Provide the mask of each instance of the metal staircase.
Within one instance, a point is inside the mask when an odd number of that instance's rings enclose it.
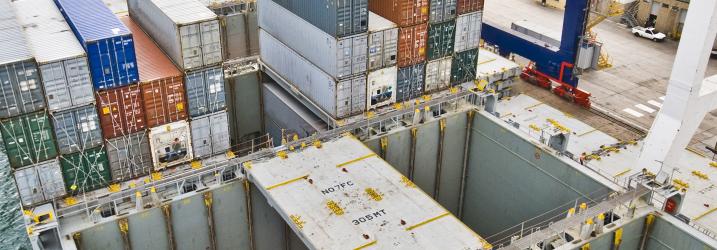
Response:
[[[637,13],[639,9],[639,4],[638,0],[633,2],[625,5],[624,10],[624,12],[621,18],[624,23],[630,28],[637,26],[640,26],[640,22],[637,18]]]

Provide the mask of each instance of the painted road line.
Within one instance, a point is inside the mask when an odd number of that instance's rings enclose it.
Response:
[[[653,109],[645,105],[641,104],[638,104],[634,106],[637,107],[635,108],[641,109],[641,110],[651,114],[655,112],[656,110]]]
[[[658,108],[662,108],[663,104],[662,106],[662,103],[652,100],[648,100],[650,101],[647,101],[647,103],[654,106]]]
[[[640,118],[644,116],[643,114],[630,108],[625,108],[627,109],[623,109],[623,112],[627,113],[635,117]]]

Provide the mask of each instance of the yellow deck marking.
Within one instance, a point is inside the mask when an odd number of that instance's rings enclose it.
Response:
[[[594,129],[590,130],[579,135],[577,136],[581,137],[588,134],[598,131],[597,129]]]
[[[704,158],[707,158],[705,154],[704,153],[690,147],[687,147],[686,150]]]
[[[376,153],[373,153],[366,155],[353,160],[348,161],[343,163],[338,164],[336,167],[339,168],[364,160],[378,155],[374,154]]]
[[[627,169],[614,175],[614,177],[619,177],[632,171],[632,169]]]
[[[282,186],[298,181],[304,179],[308,178],[309,174],[302,176],[285,181],[268,187],[265,189],[269,190]]]
[[[697,216],[692,219],[694,221],[696,221],[716,211],[717,211],[717,207],[713,208],[700,215]]]
[[[378,242],[375,240],[373,241],[358,247],[353,250],[360,250],[376,244]]]
[[[532,105],[525,108],[523,109],[526,110],[532,109],[534,108],[544,104],[545,103],[538,103],[533,105]]]
[[[440,215],[422,222],[412,226],[406,228],[406,231],[410,231],[414,229],[432,222],[449,215],[451,214],[448,212],[445,213]]]

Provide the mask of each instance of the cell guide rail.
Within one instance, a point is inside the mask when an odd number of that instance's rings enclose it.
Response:
[[[279,152],[277,157],[266,160],[245,163],[245,168],[250,178],[294,231],[310,249],[491,249],[489,244],[387,163],[353,137],[345,136],[320,145],[309,147],[293,152]]]

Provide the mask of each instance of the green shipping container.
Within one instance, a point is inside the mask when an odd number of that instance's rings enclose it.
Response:
[[[474,81],[476,78],[476,74],[478,58],[478,49],[473,49],[471,50],[464,51],[455,54],[452,64],[451,71],[451,82],[452,86],[459,85],[463,83],[470,82]]]
[[[90,191],[105,187],[110,185],[111,177],[108,158],[104,146],[95,148],[76,153],[61,156],[61,164],[62,172],[65,183],[67,193],[76,194],[83,191]]]
[[[428,60],[434,60],[448,56],[451,56],[454,51],[454,44],[456,24],[455,20],[450,20],[440,23],[430,24],[428,30],[428,41],[427,48],[428,52],[427,54]]]
[[[57,150],[55,144],[55,140],[53,131],[46,112],[36,112],[4,120],[0,124],[1,134],[10,163],[13,168],[18,168],[51,159],[57,157]]]

